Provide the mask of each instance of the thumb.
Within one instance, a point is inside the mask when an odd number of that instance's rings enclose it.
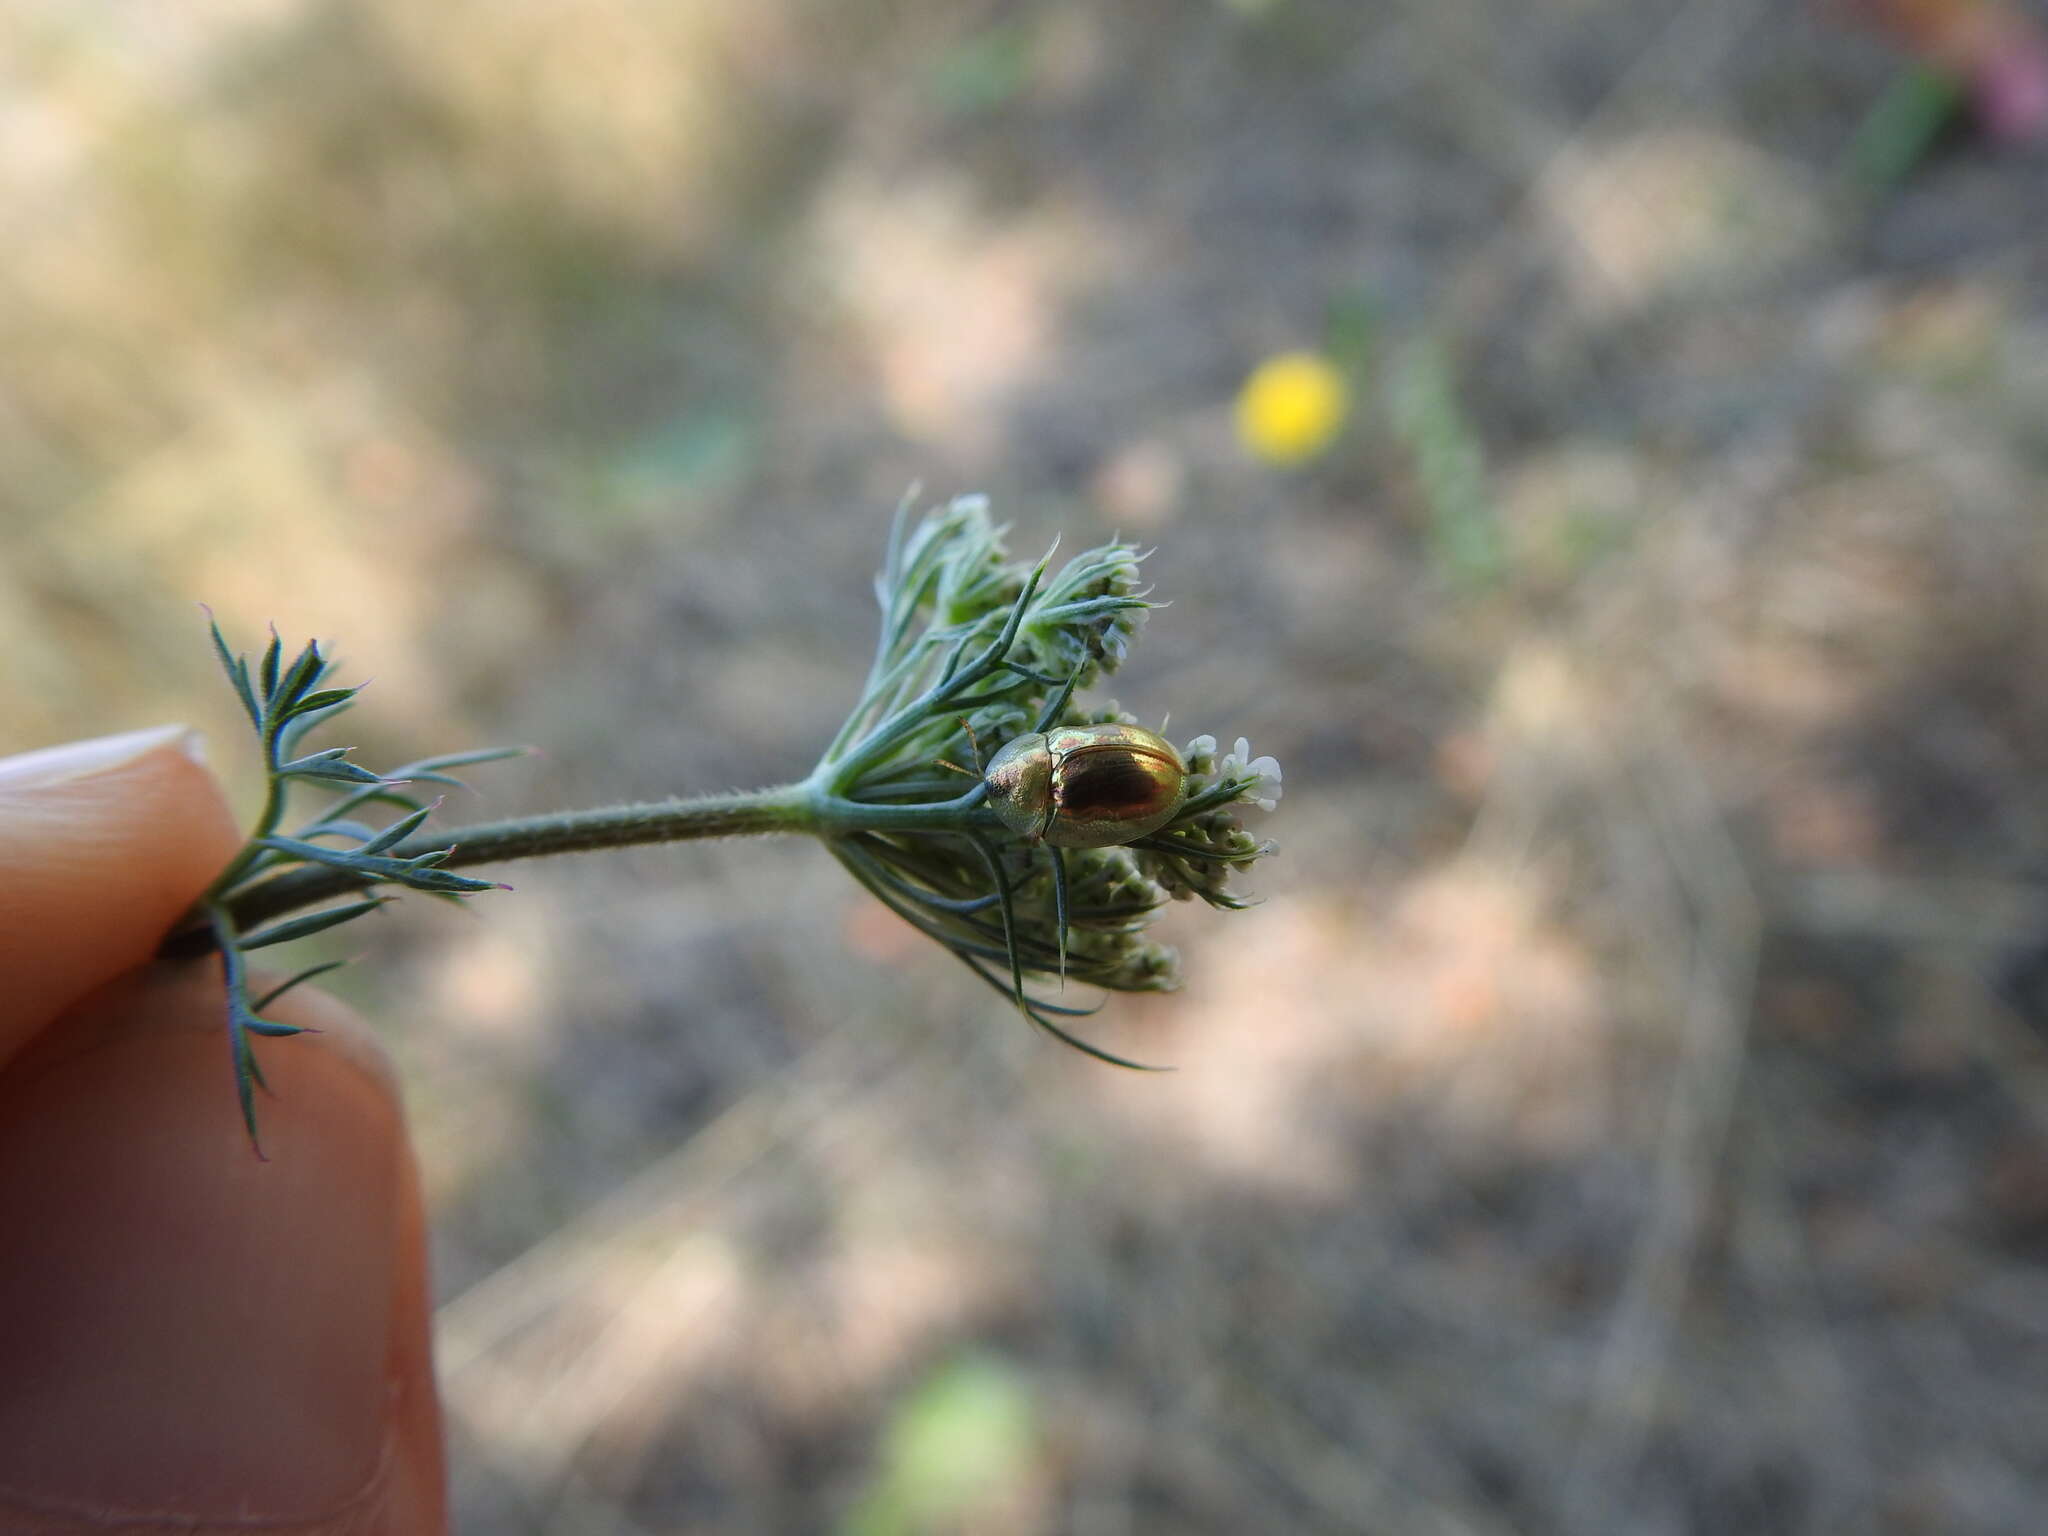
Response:
[[[333,1000],[303,988],[278,1004],[275,1017],[322,1031],[285,1044],[266,1065],[278,1097],[271,1163],[250,1158],[228,1089],[219,962],[147,965],[164,933],[232,855],[239,835],[188,730],[170,726],[0,760],[0,1252],[0,1532],[265,1530],[334,1536],[442,1530],[439,1425],[430,1364],[424,1221],[396,1088],[366,1029]]]
[[[164,933],[233,854],[240,839],[216,781],[202,763],[197,733],[172,725],[54,747],[0,760],[0,975],[8,979],[0,1005],[0,1061],[76,1000],[150,957]]]

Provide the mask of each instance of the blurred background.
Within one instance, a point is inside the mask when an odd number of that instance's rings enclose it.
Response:
[[[378,923],[336,988],[377,1020],[405,1074],[432,1204],[454,1481],[464,1529],[587,1533],[2025,1532],[2048,1500],[2048,609],[2048,68],[2038,10],[1952,0],[1042,0],[441,0],[14,0],[0,21],[0,751],[184,717],[246,800],[254,758],[204,639],[202,600],[240,643],[323,635],[372,687],[351,733],[371,762],[517,740],[547,755],[479,770],[456,820],[799,777],[855,697],[888,512],[907,486],[990,493],[1020,552],[1137,536],[1166,607],[1115,684],[1125,707],[1279,755],[1288,779],[1252,913],[1170,912],[1187,990],[1110,1003],[1095,1037],[1178,1073],[1122,1075],[1055,1047],[805,845],[711,844],[525,867],[516,894]]]

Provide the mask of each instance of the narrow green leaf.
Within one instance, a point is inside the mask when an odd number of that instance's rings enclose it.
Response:
[[[326,817],[302,827],[295,835],[298,839],[309,840],[316,837],[331,836],[347,837],[358,849],[378,835],[378,829],[359,821]]]
[[[439,804],[438,799],[434,804],[421,809],[395,822],[371,836],[365,838],[355,852],[359,854],[375,855],[395,846],[419,827]]]
[[[387,897],[374,897],[323,910],[278,923],[240,940],[239,947],[245,951],[258,949],[308,936],[351,920],[386,904],[395,898]]]
[[[437,755],[414,762],[393,770],[392,776],[410,778],[447,769],[533,755],[538,751],[529,745],[478,749]]]
[[[1056,1006],[1028,996],[1019,1006],[1029,1021],[1072,1049],[1110,1065],[1141,1072],[1172,1072],[1175,1068],[1134,1061],[1093,1045],[1052,1022],[1045,1014],[1067,1015],[1083,1011]],[[1012,997],[1012,989],[980,960],[966,954],[959,954],[959,958],[994,990],[1006,997]]]
[[[437,784],[457,788],[468,788],[464,781],[451,776],[431,771],[416,770],[393,777],[402,777],[405,782]]]
[[[276,632],[276,625],[270,625],[270,641],[262,654],[262,666],[256,670],[256,681],[262,690],[262,699],[266,704],[276,697],[276,668],[285,654],[285,637]]]
[[[261,1080],[248,1039],[248,1034],[240,1019],[240,1011],[230,994],[230,1049],[238,1102],[249,1143],[259,1159],[267,1160],[260,1145],[253,1099],[253,1089]]]
[[[356,687],[323,689],[306,695],[289,704],[283,713],[287,719],[337,708],[352,701],[360,690]]]
[[[252,1011],[259,1014],[279,998],[303,983],[347,965],[347,960],[333,960],[304,969],[270,990],[251,1004]]]
[[[1239,799],[1256,786],[1256,779],[1231,778],[1213,785],[1199,795],[1190,798],[1180,806],[1168,828],[1178,827],[1204,812]]]
[[[453,850],[439,849],[407,860],[369,855],[353,850],[339,850],[284,837],[263,838],[263,845],[317,863],[354,873],[368,882],[389,882],[424,891],[472,893],[504,888],[497,882],[460,876],[431,867]]]
[[[392,878],[394,882],[421,892],[450,895],[473,894],[491,890],[508,890],[512,888],[502,883],[465,876],[430,868],[420,868]]]
[[[377,785],[386,782],[381,776],[328,753],[320,753],[281,765],[274,771],[278,776],[363,785]],[[352,749],[333,749],[334,754]]]
[[[258,1135],[253,1095],[255,1087],[267,1085],[249,1039],[252,1034],[278,1035],[302,1032],[296,1028],[261,1019],[248,1002],[245,964],[237,931],[224,906],[213,904],[205,910],[221,955],[227,1003],[231,1063],[238,1103],[251,1148],[259,1159],[265,1159]]]
[[[252,1014],[244,1020],[244,1027],[249,1033],[272,1038],[287,1038],[301,1033],[314,1032],[305,1027],[285,1024],[260,1018]]]
[[[271,639],[263,655],[259,671],[260,694],[267,706],[274,697],[277,686],[279,665],[282,652],[282,638],[273,626],[271,632]]]
[[[327,818],[329,822],[369,805],[389,805],[410,813],[422,808],[422,802],[415,796],[403,792],[398,786],[408,781],[396,773],[379,786],[364,787],[343,797],[330,808]]]
[[[210,635],[217,657],[248,714],[253,727],[261,730],[261,711],[250,685],[247,663],[231,653],[217,622],[208,609]]]
[[[308,713],[291,715],[286,718],[277,733],[278,757],[287,759],[301,755],[304,743],[316,732],[322,730],[353,707],[353,700],[338,705]]]
[[[272,697],[272,707],[278,719],[287,718],[326,669],[327,663],[320,654],[317,641],[308,641],[290,665]]]
[[[507,747],[439,755],[403,765],[390,771],[382,781],[387,785],[417,782],[442,784],[455,788],[467,788],[465,781],[440,773],[437,769],[480,763],[533,754],[536,749],[525,747]],[[421,809],[421,801],[413,796],[366,788],[342,799],[329,812],[330,819],[371,803],[391,804],[413,812]]]
[[[247,1030],[237,1020],[234,1038],[242,1053],[244,1070],[249,1083],[268,1091],[269,1085],[251,1048]],[[244,1094],[243,1110],[250,1140],[259,1158],[266,1160],[256,1137],[256,1127],[253,1115],[253,1106]],[[231,998],[231,1017],[235,1011]]]

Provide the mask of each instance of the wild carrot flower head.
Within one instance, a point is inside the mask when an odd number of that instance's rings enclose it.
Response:
[[[1114,704],[1088,709],[1074,695],[1121,665],[1150,608],[1135,546],[1116,540],[1073,557],[1057,570],[1010,561],[982,497],[957,498],[909,527],[907,509],[900,516],[876,590],[884,625],[866,690],[817,772],[829,793],[861,804],[901,808],[901,825],[859,830],[830,840],[834,855],[879,899],[1016,1001],[1034,1021],[1096,1055],[1052,1020],[1079,1011],[1026,994],[1025,974],[1070,977],[1111,990],[1165,990],[1180,984],[1177,956],[1145,935],[1154,915],[1169,897],[1196,897],[1230,910],[1246,904],[1228,888],[1231,876],[1273,850],[1241,825],[1245,808],[1271,809],[1280,795],[1280,769],[1272,757],[1252,758],[1246,742],[1219,759],[1212,737],[1196,737],[1179,755],[1186,771],[1173,819],[1120,845],[1055,848],[1056,836],[1021,836],[988,817],[952,825],[986,797],[978,778],[999,749],[1066,728],[1137,724]],[[1047,762],[1046,827],[1063,814],[1057,763]]]

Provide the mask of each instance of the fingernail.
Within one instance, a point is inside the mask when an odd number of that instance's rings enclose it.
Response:
[[[0,791],[13,792],[45,788],[114,771],[175,742],[196,762],[204,762],[203,746],[198,733],[185,725],[173,724],[58,745],[0,759]]]

